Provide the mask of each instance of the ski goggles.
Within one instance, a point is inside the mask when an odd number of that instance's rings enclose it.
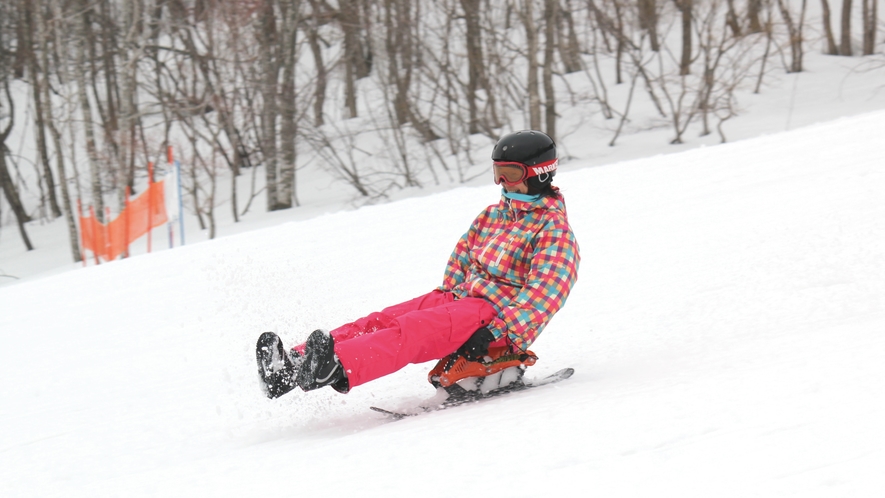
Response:
[[[502,183],[509,186],[517,185],[523,182],[529,178],[539,176],[546,173],[551,174],[556,171],[558,164],[558,159],[554,159],[533,166],[529,166],[522,163],[509,161],[493,161],[493,171],[495,183],[499,185]]]

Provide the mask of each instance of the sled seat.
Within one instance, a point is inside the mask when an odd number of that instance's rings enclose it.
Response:
[[[466,378],[475,377],[488,377],[509,368],[518,367],[522,370],[535,364],[538,358],[535,354],[530,351],[517,353],[512,353],[507,346],[489,348],[488,355],[484,357],[482,361],[470,361],[455,353],[442,358],[428,374],[428,381],[436,387],[447,388]]]

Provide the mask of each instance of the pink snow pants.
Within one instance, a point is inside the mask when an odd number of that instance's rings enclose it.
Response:
[[[427,294],[369,315],[330,331],[335,343],[335,352],[345,369],[351,388],[392,373],[411,363],[418,363],[439,359],[455,351],[478,329],[489,324],[497,314],[495,308],[484,299],[467,297],[455,300],[452,293],[435,290]],[[506,344],[506,338],[492,344],[499,345]],[[303,351],[303,345],[296,348]]]

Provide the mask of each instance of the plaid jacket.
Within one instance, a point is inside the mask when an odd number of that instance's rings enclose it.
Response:
[[[502,197],[500,202],[485,209],[458,242],[448,262],[441,290],[453,292],[457,298],[479,297],[487,300],[500,312],[489,328],[497,339],[507,336],[512,344],[525,351],[535,340],[552,317],[564,304],[569,293],[576,280],[580,258],[578,245],[568,223],[564,201],[546,196],[532,203]]]

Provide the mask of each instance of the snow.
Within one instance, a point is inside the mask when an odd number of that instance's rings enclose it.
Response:
[[[469,185],[403,191],[395,202],[354,209],[327,185],[305,187],[302,208],[272,213],[251,213],[235,225],[219,207],[219,239],[206,242],[188,215],[188,246],[167,250],[164,230],[155,230],[151,255],[140,241],[130,259],[84,268],[70,262],[63,221],[27,226],[38,250],[25,252],[13,225],[2,226],[0,256],[0,275],[0,496],[405,496],[444,497],[471,492],[515,496],[783,496],[816,497],[885,496],[885,365],[885,161],[884,68],[847,72],[859,59],[807,55],[807,72],[787,76],[741,103],[747,110],[725,126],[730,143],[717,146],[718,136],[688,136],[686,145],[668,146],[669,129],[638,122],[610,148],[611,129],[593,122],[560,140],[565,160],[556,182],[566,195],[570,220],[583,250],[579,281],[568,302],[531,349],[541,357],[527,377],[542,377],[570,365],[576,375],[556,385],[394,422],[367,408],[408,409],[435,395],[425,378],[433,363],[414,365],[342,395],[328,389],[267,400],[258,388],[253,345],[262,331],[275,330],[288,344],[436,287],[455,242],[478,212],[498,199],[499,191],[484,175]]]
[[[573,167],[557,176],[584,256],[578,284],[565,307],[532,348],[541,359],[526,375],[536,378],[572,365],[576,375],[556,385],[392,423],[367,407],[412,407],[434,393],[424,379],[431,364],[414,365],[341,396],[330,389],[266,400],[257,386],[253,345],[261,331],[276,330],[288,343],[435,287],[456,239],[484,206],[498,199],[496,186],[464,188],[303,220],[0,287],[0,496],[345,496],[448,496],[468,490],[514,496],[882,496],[885,492],[885,365],[885,169],[882,160],[885,112],[879,111],[753,139],[598,167]]]

